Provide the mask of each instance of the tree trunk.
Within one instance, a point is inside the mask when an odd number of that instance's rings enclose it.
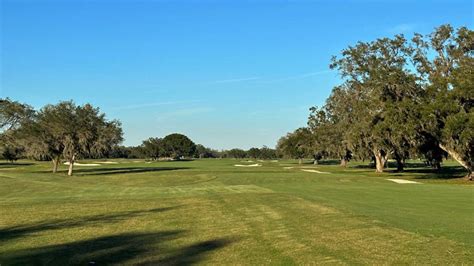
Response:
[[[60,163],[60,158],[59,156],[54,158],[53,159],[52,161],[53,165],[53,169],[52,171],[53,173],[57,173],[58,167]]]
[[[344,158],[342,158],[340,162],[340,166],[343,167],[347,167],[347,160]]]
[[[72,176],[73,171],[73,167],[75,160],[75,155],[73,155],[71,159],[69,161],[69,165],[68,176]]]
[[[314,165],[318,165],[318,163],[319,165],[318,160],[315,159],[313,163]]]
[[[468,171],[470,171],[466,177],[466,179],[470,180],[468,181],[473,181],[474,179],[474,172],[471,168],[471,170]]]
[[[376,168],[376,172],[378,173],[382,173],[384,171],[385,161],[385,157],[381,150],[378,150],[374,152]]]
[[[300,157],[299,161],[299,164],[302,164],[302,159]]]
[[[445,151],[454,159],[465,168],[468,172],[467,176],[466,174],[466,179],[471,180],[471,182],[474,178],[474,170],[472,165],[471,165],[466,161],[455,151],[448,148],[440,143],[439,146],[439,147]]]
[[[404,168],[404,161],[396,152],[395,154],[395,159],[397,163],[397,172],[403,172]]]

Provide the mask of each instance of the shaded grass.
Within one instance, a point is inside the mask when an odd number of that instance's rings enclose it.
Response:
[[[67,228],[81,227],[90,224],[97,224],[116,223],[128,219],[135,216],[142,215],[153,212],[161,212],[173,209],[177,207],[167,207],[165,208],[159,208],[147,210],[140,210],[130,211],[108,214],[103,214],[81,217],[77,219],[62,219],[48,220],[31,224],[17,225],[0,229],[0,241],[5,242],[16,238],[23,237],[40,232],[52,230],[57,230]]]
[[[123,174],[145,173],[147,172],[168,171],[189,169],[189,167],[125,167],[127,168],[121,167],[96,167],[92,168],[80,168],[75,170],[74,173],[75,176],[92,175],[102,175]],[[64,170],[58,172],[64,174],[68,172]],[[43,170],[38,172],[47,173],[51,171],[45,171]]]
[[[182,231],[163,231],[160,232],[124,233],[115,235],[98,237],[65,244],[51,245],[18,251],[6,256],[6,263],[20,265],[30,264],[47,265],[98,265],[126,263],[128,261],[134,260],[134,264],[143,265],[154,265],[158,264],[175,265],[181,265],[199,262],[205,254],[217,249],[221,248],[234,242],[226,238],[203,241],[184,247],[174,249],[167,246],[167,242],[182,235]],[[158,250],[167,255],[161,258],[153,259],[153,250]]]

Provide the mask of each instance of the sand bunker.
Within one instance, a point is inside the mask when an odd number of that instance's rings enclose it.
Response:
[[[98,162],[96,163],[105,164],[118,164],[118,162],[108,161],[104,161],[102,162]]]
[[[278,160],[271,160],[271,162],[278,162]]]
[[[413,181],[402,179],[387,179],[387,180],[400,184],[422,184],[419,182]]]
[[[316,170],[305,169],[301,169],[302,171],[314,173],[325,174],[331,174],[328,172],[324,172]]]
[[[285,169],[293,169],[295,167],[282,167]]]
[[[245,162],[250,163],[255,161],[249,160],[245,160],[240,162]]]
[[[92,163],[74,163],[74,166],[100,166],[100,164]],[[70,164],[69,162],[65,162],[64,165],[68,165]]]
[[[262,166],[260,164],[256,164],[246,165],[236,164],[233,166],[240,167],[257,167]]]

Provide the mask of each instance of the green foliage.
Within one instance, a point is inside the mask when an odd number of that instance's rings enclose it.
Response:
[[[474,48],[474,32],[464,27],[459,28],[456,32],[450,25],[441,25],[432,34],[425,36],[418,34],[413,38],[413,45],[415,53],[414,61],[421,78],[423,78],[423,83],[427,96],[423,99],[422,120],[423,133],[437,140],[437,144],[465,167],[469,171],[468,178],[473,179],[474,155],[474,121],[473,117],[474,99]]]
[[[182,134],[174,133],[167,136],[163,138],[164,156],[170,157],[178,159],[184,157],[190,157],[194,155],[196,150],[196,144],[186,136]]]
[[[339,71],[344,81],[342,85],[336,86],[322,108],[312,107],[308,122],[313,138],[308,137],[305,146],[310,146],[320,156],[342,158],[354,154],[356,158],[363,159],[374,158],[378,172],[382,172],[389,156],[395,159],[398,165],[398,170],[403,170],[405,159],[421,155],[425,156],[430,163],[438,167],[445,151],[468,170],[468,176],[473,177],[474,155],[473,110],[474,102],[474,32],[464,27],[460,28],[456,31],[449,25],[442,25],[427,37],[417,33],[411,41],[400,35],[390,38],[383,38],[370,42],[360,42],[343,50],[339,57],[333,57],[330,67]],[[286,153],[295,156],[301,144],[294,140],[292,152],[287,146]],[[288,136],[283,139],[288,142]]]
[[[7,145],[3,145],[0,149],[1,153],[0,154],[2,159],[6,160],[12,163],[23,157],[24,151],[24,150],[22,147],[14,146],[6,144]]]
[[[13,101],[8,98],[0,99],[0,128],[5,130],[12,129],[21,125],[24,121],[32,118],[34,114],[34,110],[31,106],[14,101]]]
[[[280,139],[277,144],[277,151],[283,156],[287,158],[292,158],[301,159],[313,156],[313,147],[312,149],[313,136],[308,128],[299,128],[293,132],[288,134]]]
[[[253,158],[255,159],[260,158],[260,149],[253,147],[254,148],[250,148],[247,152],[248,157]]]
[[[58,164],[61,157],[70,162],[70,174],[72,174],[72,166],[77,158],[84,157],[101,157],[107,155],[116,145],[122,141],[122,131],[120,122],[115,120],[109,121],[105,119],[105,114],[99,112],[99,109],[93,107],[89,104],[79,106],[70,101],[65,102],[61,102],[55,105],[47,105],[37,112],[31,119],[25,120],[21,123],[21,126],[12,133],[16,141],[21,144],[28,156],[36,159],[53,161],[53,172],[55,172]]]
[[[215,158],[219,157],[219,152],[210,148],[206,147],[205,146],[201,144],[197,144],[196,147],[195,156],[198,158]]]
[[[263,159],[261,160],[270,159],[274,159],[278,158],[278,156],[277,151],[266,146],[261,147],[263,148],[256,148],[254,147],[249,149],[246,153],[247,157],[255,159]]]
[[[127,147],[118,145],[116,146],[114,146],[108,153],[106,157],[109,158],[132,158],[131,154],[132,152],[131,147]]]
[[[92,107],[89,103],[79,107],[70,101],[68,102],[62,102],[56,105],[48,105],[44,107],[38,112],[37,123],[38,130],[34,136],[44,136],[45,142],[49,144],[48,138],[54,139],[53,149],[60,150],[65,158],[70,161],[74,160],[73,158],[87,155],[100,156],[122,141],[122,133],[119,121],[107,121],[104,114],[99,112],[99,109]]]
[[[229,158],[238,158],[236,159],[246,158],[247,156],[247,152],[244,150],[236,148],[229,150],[225,152],[224,153],[224,157]]]
[[[164,140],[160,138],[150,138],[148,139],[143,141],[141,148],[143,149],[141,149],[143,153],[147,158],[152,158],[150,159],[155,160],[161,157],[165,156],[166,153]]]
[[[343,137],[352,150],[361,150],[364,155],[371,152],[376,158],[383,154],[393,154],[402,168],[401,162],[408,157],[410,148],[417,138],[417,126],[416,117],[418,101],[422,95],[422,90],[417,81],[417,77],[409,71],[409,60],[413,51],[403,36],[397,35],[393,39],[385,38],[365,43],[359,42],[356,46],[345,49],[340,58],[334,58],[331,67],[337,69],[346,80],[345,86],[340,86],[332,96],[336,98],[343,98],[335,102],[346,104],[347,108],[335,108],[336,112],[349,110],[350,121],[342,119],[343,127],[350,132]],[[382,167],[378,164],[378,170]]]
[[[186,157],[192,157],[199,153],[204,156],[206,152],[211,152],[201,145],[197,145],[186,136],[178,133],[167,135],[167,136],[163,138],[151,138],[144,140],[141,146],[135,148],[135,153],[138,158],[142,156],[155,160],[163,157],[164,158],[180,159]]]

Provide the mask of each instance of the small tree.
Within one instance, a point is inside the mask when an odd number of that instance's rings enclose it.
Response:
[[[142,150],[145,155],[153,160],[156,160],[162,156],[165,156],[166,152],[166,149],[165,144],[163,139],[159,138],[150,138],[142,142]]]
[[[201,144],[197,144],[196,146],[195,155],[198,158],[215,158],[218,156],[218,152]]]
[[[186,136],[182,134],[175,133],[166,136],[163,140],[165,152],[165,155],[174,158],[179,159],[183,157],[191,157],[195,153],[196,147],[195,143]]]
[[[228,157],[232,158],[241,159],[247,157],[247,152],[241,149],[235,148],[226,152],[227,156]]]
[[[247,155],[251,158],[258,159],[256,158],[260,158],[261,153],[260,149],[253,147],[254,148],[250,148],[247,152]]]
[[[8,145],[6,145],[2,147],[2,149],[1,154],[2,158],[10,162],[11,163],[13,163],[19,159],[20,159],[24,151],[21,147],[17,147]]]
[[[259,158],[262,159],[274,159],[278,157],[275,149],[272,149],[266,146],[263,146],[263,147],[259,149]]]

